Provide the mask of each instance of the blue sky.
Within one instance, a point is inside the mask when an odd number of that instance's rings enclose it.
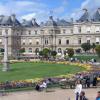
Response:
[[[77,19],[78,18],[82,15],[83,11],[82,10],[83,8],[87,8],[91,14],[92,13],[99,7],[100,7],[100,0],[0,0],[0,15],[11,15],[12,13],[16,14],[17,18],[21,20],[24,19],[30,20],[32,18],[38,18],[36,19],[40,22],[41,21],[47,20],[48,16],[53,15],[55,19],[58,18],[62,19],[63,18],[67,20],[69,20],[71,18]],[[51,12],[53,13],[50,13]]]

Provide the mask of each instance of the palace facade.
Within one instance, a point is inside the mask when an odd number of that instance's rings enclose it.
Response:
[[[29,21],[25,20],[21,23],[17,20],[15,15],[7,16],[1,15],[0,18],[0,48],[4,48],[4,36],[6,32],[8,36],[8,51],[9,55],[17,56],[21,48],[25,48],[25,53],[28,54],[36,54],[44,48],[50,48],[51,50],[55,50],[59,53],[62,53],[65,49],[70,47],[75,49],[82,48],[79,46],[83,43],[87,42],[92,44],[93,43],[100,44],[100,9],[96,9],[98,10],[92,15],[94,16],[90,16],[89,12],[86,9],[83,15],[76,21],[70,20],[72,21],[68,22],[67,21],[63,19],[59,19],[55,20],[54,21],[53,16],[50,16],[48,20],[45,22],[43,22],[39,25],[33,17],[33,19]]]

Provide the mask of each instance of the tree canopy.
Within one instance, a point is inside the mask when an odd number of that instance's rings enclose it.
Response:
[[[85,52],[90,50],[91,48],[91,44],[89,43],[83,43],[81,46],[82,48]]]

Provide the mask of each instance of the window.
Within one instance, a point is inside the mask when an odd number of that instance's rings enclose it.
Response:
[[[66,40],[66,44],[69,44],[69,40]]]
[[[23,45],[25,45],[25,39],[23,39],[22,42]]]
[[[37,34],[37,30],[35,30],[35,36]]]
[[[59,39],[59,45],[61,45],[61,39]]]
[[[72,32],[70,33],[73,33],[73,29],[69,30]]]
[[[36,56],[39,52],[39,48],[36,48],[35,50]]]
[[[44,34],[44,30],[41,30],[41,34]]]
[[[2,30],[0,30],[0,35],[2,35]]]
[[[48,39],[45,39],[45,44],[48,45]]]
[[[29,39],[29,43],[31,46],[32,42],[32,39]]]
[[[29,53],[32,53],[32,48],[29,48]]]
[[[78,44],[81,44],[81,38],[78,39]]]
[[[2,44],[2,39],[0,39],[0,44]]]
[[[96,44],[99,44],[100,40],[99,37],[96,37]]]
[[[39,39],[36,39],[36,45],[39,45]]]
[[[99,27],[96,27],[96,32],[99,32],[100,28],[99,30]]]
[[[28,34],[31,35],[31,31],[29,29]]]
[[[87,33],[90,33],[90,27],[87,27]]]
[[[87,38],[87,43],[90,43],[90,37]]]
[[[79,27],[78,30],[79,33],[81,33],[81,27]]]
[[[66,31],[67,30],[63,29],[63,33],[66,33]]]
[[[61,48],[58,48],[58,53],[62,53],[62,52]]]

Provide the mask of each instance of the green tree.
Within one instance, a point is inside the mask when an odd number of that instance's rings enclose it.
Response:
[[[39,56],[43,56],[43,51],[39,51]]]
[[[51,51],[51,57],[52,55],[54,59],[57,54],[57,52],[55,51]]]
[[[67,51],[68,55],[71,59],[72,56],[73,58],[74,52],[73,48],[68,48]]]
[[[47,58],[50,54],[50,49],[46,48],[43,49],[43,54],[44,58]]]
[[[97,45],[95,49],[97,54],[99,57],[100,59],[100,45]]]
[[[81,46],[82,48],[85,52],[91,49],[91,44],[89,43],[83,43]]]

